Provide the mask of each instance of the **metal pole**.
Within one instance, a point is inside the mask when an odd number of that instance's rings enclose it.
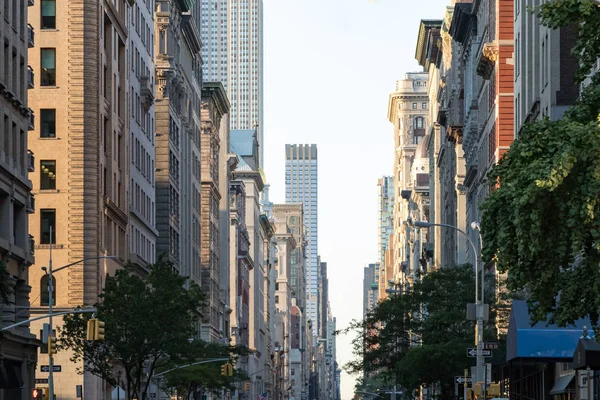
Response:
[[[468,369],[464,369],[464,382],[463,386],[464,396],[463,400],[467,400],[468,394]]]
[[[53,306],[53,271],[52,248],[53,242],[52,238],[53,232],[53,228],[51,225],[50,228],[49,253],[49,273],[48,286],[49,300],[48,304],[49,318],[49,336],[54,337],[53,328],[52,308]],[[49,390],[49,394],[50,400],[54,400],[54,388],[53,371],[53,367],[54,361],[52,352],[49,352],[49,373],[48,378]]]

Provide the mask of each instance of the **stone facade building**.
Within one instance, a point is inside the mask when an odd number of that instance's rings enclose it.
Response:
[[[270,389],[269,384],[264,378],[269,371],[265,371],[265,364],[269,365],[267,350],[269,338],[267,336],[267,313],[265,297],[269,294],[265,291],[269,277],[269,266],[267,262],[267,251],[272,233],[272,227],[267,217],[261,213],[260,204],[260,194],[264,187],[264,179],[259,167],[259,156],[257,134],[255,130],[231,130],[231,151],[238,156],[239,162],[232,175],[233,180],[243,182],[246,192],[245,221],[250,240],[249,255],[254,263],[254,267],[250,273],[249,320],[249,348],[255,351],[249,356],[248,365],[248,372],[251,377],[251,390],[245,394],[252,400]]]
[[[229,112],[229,105],[222,83],[205,83],[202,89],[202,100],[201,119],[202,123],[201,138],[201,175],[202,179],[200,200],[201,206],[201,232],[200,239],[201,251],[202,287],[207,299],[207,307],[204,317],[202,328],[204,340],[211,341],[220,339],[224,334],[228,337],[230,333],[224,331],[223,321],[225,304],[221,302],[221,287],[226,286],[226,282],[220,282],[221,275],[220,266],[221,245],[220,240],[220,220],[221,197],[227,193],[220,194],[220,153],[221,123],[223,118]]]
[[[34,85],[33,70],[28,65],[28,48],[34,47],[34,28],[28,24],[29,5],[34,5],[33,1],[20,0],[10,2],[5,0],[0,10],[0,37],[2,45],[0,49],[0,268],[10,290],[3,299],[0,313],[3,327],[30,319],[30,300],[31,286],[30,267],[34,262],[34,249],[36,232],[28,230],[28,221],[35,210],[32,192],[32,183],[28,178],[28,172],[35,172],[34,154],[28,150],[28,132],[35,129],[35,115],[28,105],[28,89]],[[26,400],[33,389],[37,358],[37,347],[41,344],[36,338],[36,327],[26,324],[4,332],[1,348],[3,359],[0,368],[1,376],[6,377],[0,384],[0,400]],[[40,292],[33,290],[33,298]]]
[[[151,69],[142,68],[143,63],[131,63],[133,46],[130,42],[132,19],[144,27],[152,26],[151,11],[132,8],[129,1],[74,0],[66,7],[61,2],[45,1],[30,10],[29,21],[38,33],[35,45],[29,52],[30,63],[37,72],[29,93],[30,104],[38,116],[37,128],[30,141],[30,148],[38,155],[39,167],[31,176],[36,196],[36,217],[29,222],[30,230],[40,234],[36,264],[31,270],[31,284],[37,299],[32,303],[32,315],[46,314],[49,302],[47,277],[39,267],[49,264],[51,242],[54,268],[85,259],[89,259],[55,275],[55,310],[95,304],[108,274],[112,274],[129,259],[130,204],[136,204],[135,212],[141,213],[146,221],[151,220],[151,201],[130,189],[130,116],[132,111],[140,122],[149,115],[147,96],[131,103],[137,88],[130,92],[131,67],[140,79],[147,76],[147,90],[152,84]],[[54,364],[62,367],[61,373],[53,375],[56,398],[75,399],[75,385],[82,385],[86,396],[102,399],[111,389],[105,382],[87,372],[81,375],[76,372],[83,364],[71,363],[69,351],[57,353]],[[140,166],[148,176],[148,157],[141,152],[135,156],[146,160]],[[145,241],[144,257],[151,259],[152,245]],[[36,333],[42,331],[43,320],[31,324]],[[40,364],[47,364],[46,348],[41,348]],[[152,39],[146,38],[142,54],[148,51]],[[38,372],[36,378],[45,379],[48,373]],[[115,256],[113,260],[97,259],[105,255]]]
[[[291,251],[291,260],[290,283],[292,291],[291,295],[294,300],[295,305],[299,307],[301,312],[304,313],[306,302],[306,297],[305,258],[305,246],[306,248],[303,206],[300,204],[274,204],[273,209],[274,219],[286,219],[290,232],[295,240],[296,244],[295,248]]]
[[[426,203],[412,197],[414,193],[428,193],[429,181],[429,163],[424,160],[424,149],[427,130],[431,125],[428,107],[429,99],[427,95],[428,75],[422,72],[407,73],[404,79],[397,81],[395,93],[390,94],[388,109],[388,119],[394,126],[394,188],[397,198],[395,202],[393,214],[394,226],[394,272],[396,276],[395,281],[400,281],[404,284],[411,284],[419,271],[420,250],[419,244],[426,241],[425,237],[414,237],[421,234],[407,226],[406,222],[409,217],[415,217],[413,211],[426,212],[423,208]],[[421,166],[426,169],[421,172]]]

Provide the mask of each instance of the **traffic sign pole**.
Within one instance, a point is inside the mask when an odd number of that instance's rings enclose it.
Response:
[[[464,386],[463,384],[464,392],[464,399],[462,400],[467,400],[468,394],[468,369],[464,369]]]

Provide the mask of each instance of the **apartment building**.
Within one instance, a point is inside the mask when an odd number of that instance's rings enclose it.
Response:
[[[145,109],[152,99],[136,98],[132,110],[131,74],[130,31],[133,19],[152,27],[149,11],[136,13],[129,1],[75,0],[67,3],[45,0],[30,8],[29,23],[37,32],[36,43],[29,51],[30,64],[35,75],[29,92],[30,104],[38,117],[37,127],[30,139],[30,148],[37,156],[39,167],[30,175],[36,196],[36,217],[29,221],[30,230],[40,234],[36,263],[31,269],[31,286],[36,296],[32,302],[32,315],[46,314],[50,300],[58,310],[96,303],[107,276],[129,260],[130,203],[136,204],[135,213],[140,213],[145,224],[151,221],[151,203],[138,192],[139,197],[130,198],[130,114],[135,113],[140,122],[150,114]],[[55,365],[61,365],[61,373],[54,376],[54,390],[57,397],[63,399],[75,399],[74,388],[79,384],[91,397],[100,398],[110,389],[106,383],[86,371],[82,376],[76,371],[84,365],[71,362],[69,352],[65,351],[55,357]],[[53,276],[55,298],[49,299],[47,288],[47,275],[39,268],[49,263],[51,246],[54,268],[87,259]],[[148,157],[139,152],[140,174],[151,175]],[[140,240],[139,251],[144,258],[151,259],[152,246],[150,242]],[[147,70],[137,66],[135,72],[141,77],[150,75],[151,64]],[[48,364],[45,347],[40,348],[40,364]],[[43,321],[31,324],[36,333],[41,332]],[[38,372],[36,379],[47,379],[47,372]],[[148,48],[141,44],[137,50],[148,55]],[[143,128],[134,126],[139,140]],[[136,166],[135,182],[142,181]],[[109,260],[100,258],[107,255],[117,258]],[[144,186],[147,190],[152,185],[146,180]],[[149,77],[148,88],[153,84]]]
[[[222,177],[220,156],[221,136],[221,124],[229,111],[229,103],[223,87],[221,83],[205,83],[202,89],[202,99],[201,120],[202,124],[201,137],[201,193],[200,197],[201,209],[201,233],[200,237],[201,255],[202,282],[201,286],[206,296],[207,306],[202,325],[202,338],[207,341],[214,341],[229,336],[230,332],[225,319],[225,305],[221,300],[221,288],[226,288],[227,281],[221,282],[220,258],[222,245],[228,245],[227,241],[221,245],[221,222],[220,216],[221,206],[221,198],[228,195],[220,191],[220,179],[228,176]]]
[[[29,150],[28,136],[35,128],[35,114],[29,107],[28,90],[33,84],[33,71],[29,66],[28,49],[35,45],[34,28],[28,24],[28,14],[35,5],[33,1],[19,0],[11,1],[5,0],[0,8],[0,37],[1,41],[0,52],[0,270],[6,279],[7,293],[0,293],[2,303],[1,314],[4,327],[30,318],[30,298],[38,295],[39,291],[32,291],[30,273],[34,259],[36,230],[30,233],[28,221],[36,217],[32,189],[32,183],[28,178],[28,173],[35,173],[34,153]],[[36,329],[26,324],[3,332],[2,348],[3,360],[0,373],[4,377],[0,390],[0,400],[25,399],[34,387],[38,347],[41,343],[36,338]]]
[[[426,233],[413,230],[406,225],[407,219],[417,215],[412,215],[414,210],[424,214],[425,200],[419,200],[422,194],[428,193],[429,181],[429,164],[426,160],[427,155],[424,149],[427,142],[426,135],[431,124],[429,112],[428,83],[428,74],[423,72],[414,72],[405,74],[404,79],[397,81],[395,92],[389,95],[388,118],[394,127],[394,183],[395,199],[393,215],[394,225],[394,273],[397,274],[394,281],[401,281],[406,284],[410,284],[419,272],[418,246],[414,245],[415,235],[426,235]],[[418,199],[412,198],[413,194],[418,195]],[[419,242],[427,240],[419,238]]]
[[[182,275],[189,276],[194,282],[201,284],[200,240],[201,140],[200,130],[201,86],[201,44],[198,31],[200,8],[193,0],[156,0],[154,18],[156,85],[155,115],[156,135],[156,226],[159,233],[156,247],[158,256],[163,255],[172,262]]]
[[[130,151],[129,162],[129,225],[128,229],[129,243],[129,258],[131,262],[143,266],[154,263],[156,259],[156,242],[158,234],[155,217],[156,202],[155,179],[155,120],[154,97],[155,76],[154,57],[154,1],[135,2],[131,7],[128,37],[129,105],[129,147]]]

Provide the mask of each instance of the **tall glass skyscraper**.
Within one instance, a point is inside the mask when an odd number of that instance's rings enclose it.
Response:
[[[286,203],[302,203],[304,208],[304,217],[306,232],[305,236],[307,244],[306,249],[306,314],[312,322],[313,330],[313,335],[318,336],[319,315],[318,304],[319,272],[318,249],[318,173],[317,150],[316,144],[306,145],[301,144],[297,145],[286,144],[285,177]]]
[[[203,66],[203,82],[221,82],[225,87],[230,103],[230,125],[232,130],[257,129],[260,155],[259,160],[262,167],[263,159],[263,48],[263,0],[201,0],[201,31]]]

